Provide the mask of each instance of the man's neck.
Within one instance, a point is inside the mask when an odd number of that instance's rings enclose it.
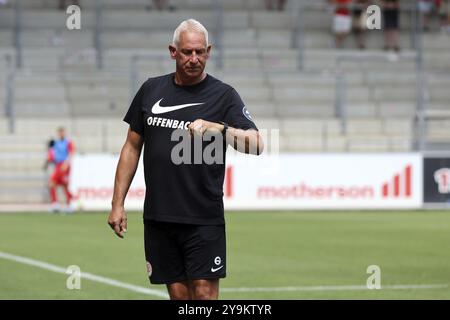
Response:
[[[189,86],[197,84],[206,78],[206,72],[204,72],[198,77],[194,78],[182,77],[177,71],[175,74],[174,80],[177,85],[184,86]]]

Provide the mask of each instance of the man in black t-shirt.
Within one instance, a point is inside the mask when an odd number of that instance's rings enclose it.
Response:
[[[225,147],[230,144],[239,151],[259,155],[263,149],[263,142],[249,113],[236,91],[230,86],[206,73],[205,66],[211,50],[206,29],[197,20],[189,19],[181,23],[174,32],[173,42],[169,47],[170,55],[176,62],[176,72],[147,80],[138,91],[124,119],[129,125],[127,139],[121,153],[116,173],[113,200],[108,222],[117,235],[122,238],[127,228],[127,220],[124,208],[124,200],[135,173],[143,145],[146,192],[144,207],[144,239],[148,273],[152,284],[166,284],[171,299],[218,299],[219,279],[226,276],[225,224],[223,202],[223,185],[225,170]]]

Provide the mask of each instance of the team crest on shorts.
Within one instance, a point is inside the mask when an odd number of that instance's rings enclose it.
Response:
[[[150,277],[152,273],[152,267],[151,265],[147,260],[146,263],[148,275]]]

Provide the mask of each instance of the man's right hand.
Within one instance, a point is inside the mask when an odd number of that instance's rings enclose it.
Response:
[[[127,232],[127,216],[123,207],[117,208],[113,207],[111,211],[108,219],[108,223],[118,237],[123,238],[125,233]]]

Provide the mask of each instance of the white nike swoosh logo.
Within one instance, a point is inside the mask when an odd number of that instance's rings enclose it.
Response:
[[[184,104],[172,106],[161,107],[160,104],[160,102],[164,99],[162,98],[154,104],[151,110],[153,114],[160,114],[169,112],[193,106],[204,104],[205,103],[196,103]]]
[[[217,268],[213,268],[212,266],[211,271],[211,272],[215,272],[219,270],[224,267],[223,265]]]

